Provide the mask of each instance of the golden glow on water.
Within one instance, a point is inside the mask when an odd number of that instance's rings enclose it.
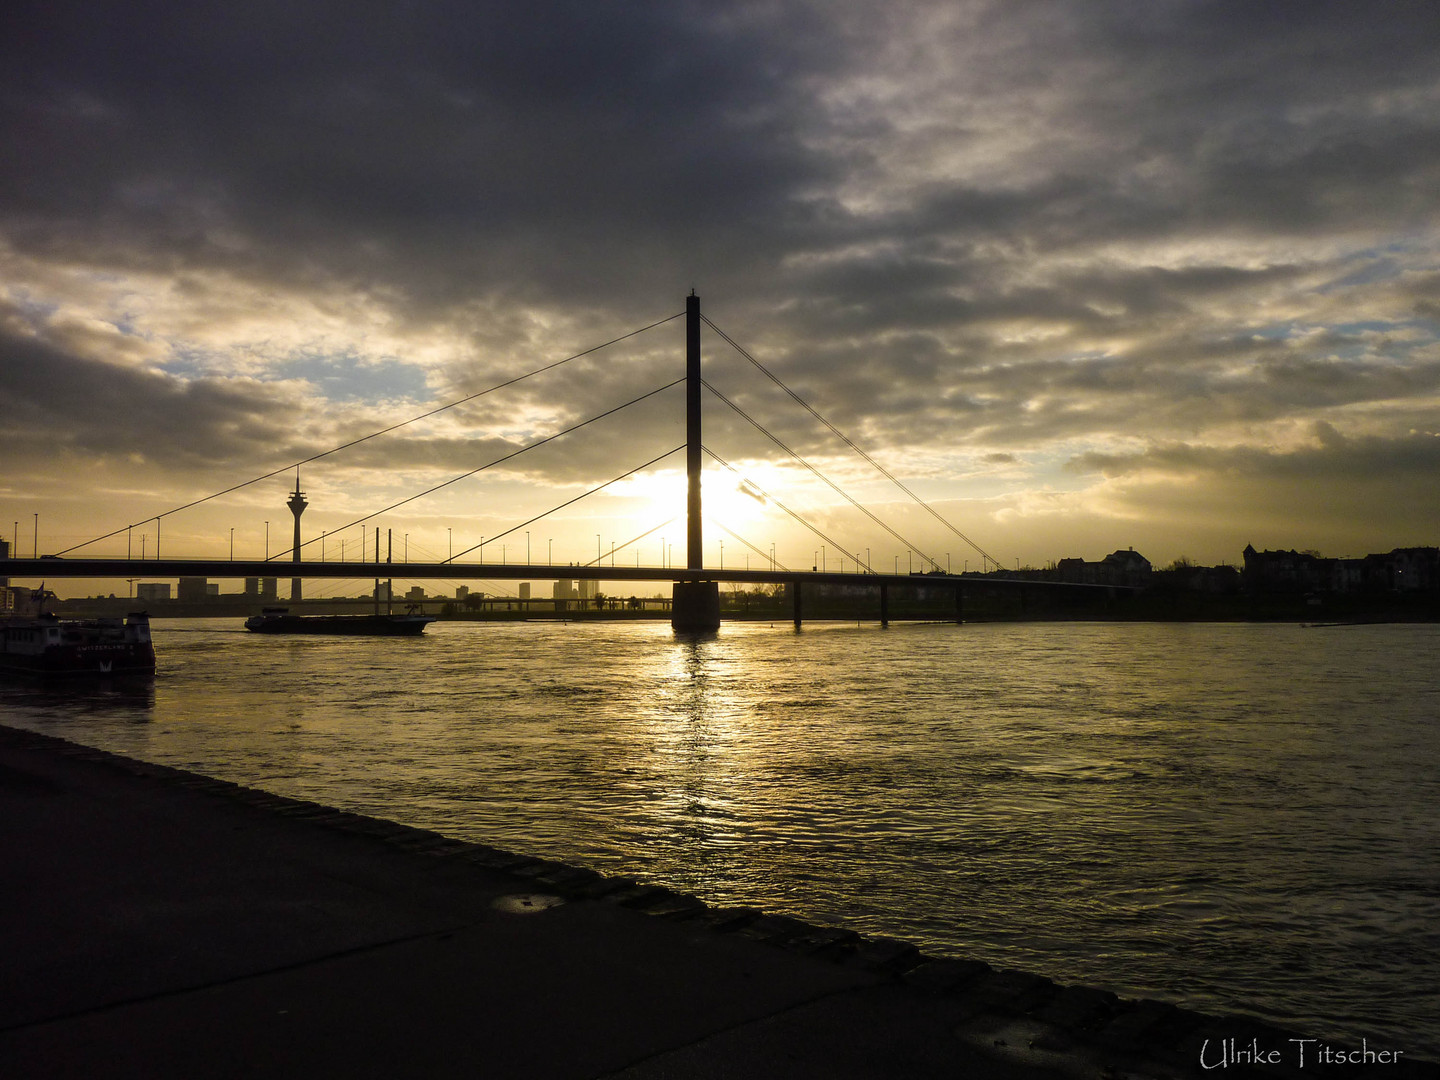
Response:
[[[7,720],[126,753],[526,852],[663,882],[718,904],[746,904],[917,941],[930,949],[1216,1011],[1246,1010],[1327,1034],[1399,1038],[1416,1051],[1440,1052],[1440,1000],[1428,980],[1440,961],[1440,808],[1440,678],[1432,670],[1440,626],[1340,627],[1073,624],[868,626],[727,624],[713,640],[677,640],[665,624],[438,624],[417,640],[267,639],[219,621],[157,626],[161,670],[150,701],[3,691]]]

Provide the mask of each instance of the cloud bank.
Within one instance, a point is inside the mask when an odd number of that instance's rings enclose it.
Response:
[[[1440,8],[1395,2],[1380,16],[1344,2],[1005,3],[682,3],[417,4],[373,13],[338,4],[22,3],[9,7],[0,41],[0,451],[0,527],[40,512],[58,547],[323,449],[675,313],[693,287],[713,320],[988,549],[1029,563],[1135,545],[1154,558],[1236,559],[1245,542],[1347,553],[1438,541],[1433,482],[1440,403],[1440,72]],[[674,323],[313,470],[314,518],[466,469],[678,377],[683,343]],[[405,522],[436,536],[449,520],[483,534],[646,460],[684,438],[681,417],[649,403],[565,453],[548,451],[503,491],[464,487]],[[801,454],[903,519],[902,501],[719,340],[707,338],[707,379]],[[707,444],[845,532],[850,548],[896,546],[780,463],[776,447],[712,397]],[[269,489],[191,526],[196,546],[284,511]],[[765,521],[756,543],[786,542],[786,524]],[[914,520],[917,547],[954,543]],[[594,521],[555,521],[591,543]]]

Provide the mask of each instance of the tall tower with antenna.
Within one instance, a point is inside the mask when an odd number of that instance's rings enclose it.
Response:
[[[286,503],[294,517],[294,528],[292,554],[293,563],[298,567],[301,561],[301,516],[308,504],[300,487],[299,469],[297,468],[295,489]],[[302,580],[298,575],[291,579],[291,602],[299,602],[302,598]]]

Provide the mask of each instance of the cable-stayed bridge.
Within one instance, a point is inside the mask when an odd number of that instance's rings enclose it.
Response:
[[[963,612],[963,587],[975,579],[949,573],[934,559],[851,496],[775,434],[701,376],[701,325],[706,325],[827,430],[981,557],[983,567],[1001,568],[997,560],[946,519],[717,326],[701,315],[699,298],[691,292],[684,312],[414,417],[47,556],[10,559],[0,564],[4,574],[15,578],[254,577],[291,577],[293,601],[301,598],[301,580],[315,578],[362,579],[400,576],[408,580],[517,580],[549,578],[628,582],[672,582],[672,622],[679,631],[705,631],[718,627],[720,583],[779,584],[791,586],[797,624],[801,617],[800,584],[866,584],[880,591],[882,613],[889,588],[898,585],[953,586],[957,619]],[[686,441],[588,491],[441,561],[393,561],[390,542],[384,560],[378,526],[370,559],[315,558],[317,537],[302,540],[301,518],[307,503],[298,483],[300,467],[502,389],[684,316],[686,331],[685,376],[529,444],[516,451],[360,517],[341,528],[368,527],[367,522],[620,412],[683,383],[686,400]],[[549,515],[684,451],[686,461],[685,556],[683,565],[624,565],[617,564],[614,547],[607,566],[603,551],[585,565],[493,560],[496,543]],[[845,545],[742,475],[737,468],[703,443],[701,392],[705,389],[920,561],[925,573],[893,572],[876,571]],[[744,538],[724,530],[761,559],[758,569],[704,565],[701,471],[706,457],[740,478],[741,487],[767,500],[817,537],[830,551],[846,553],[855,570],[848,573],[819,566],[806,570],[790,570]],[[294,517],[294,539],[290,550],[264,560],[160,557],[160,527],[162,519],[294,469],[297,483],[288,503]],[[154,555],[137,559],[85,556],[83,549],[154,521],[156,528]],[[657,530],[657,526],[620,548],[624,551]],[[1005,585],[1005,579],[986,576],[986,586]],[[1015,580],[1014,585],[1036,586],[1037,582]],[[478,550],[475,561],[460,561]]]

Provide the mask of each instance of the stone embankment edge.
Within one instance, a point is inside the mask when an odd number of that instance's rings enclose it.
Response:
[[[1012,969],[995,969],[985,962],[928,956],[912,943],[886,937],[873,937],[745,907],[713,908],[697,897],[628,877],[608,875],[566,863],[527,856],[384,819],[338,809],[79,744],[62,738],[0,724],[0,736],[17,748],[34,749],[74,758],[357,836],[424,857],[458,860],[511,876],[523,887],[550,892],[568,901],[592,900],[619,905],[658,919],[687,922],[721,934],[734,934],[822,961],[855,967],[892,981],[917,994],[946,998],[957,1008],[956,1014],[995,1051],[1053,1065],[1080,1057],[1105,1077],[1182,1077],[1204,1075],[1301,1080],[1317,1071],[1300,1069],[1291,1061],[1256,1068],[1241,1064],[1201,1069],[1202,1047],[1209,1041],[1211,1061],[1222,1040],[1233,1040],[1232,1046],[1290,1047],[1289,1039],[1308,1038],[1247,1016],[1208,1016],[1155,999],[1129,999],[1088,986],[1063,986],[1043,976]],[[1389,1080],[1440,1080],[1440,1065],[1414,1059],[1381,1071]],[[1336,1065],[1322,1069],[1326,1078],[1375,1075],[1375,1071]]]

